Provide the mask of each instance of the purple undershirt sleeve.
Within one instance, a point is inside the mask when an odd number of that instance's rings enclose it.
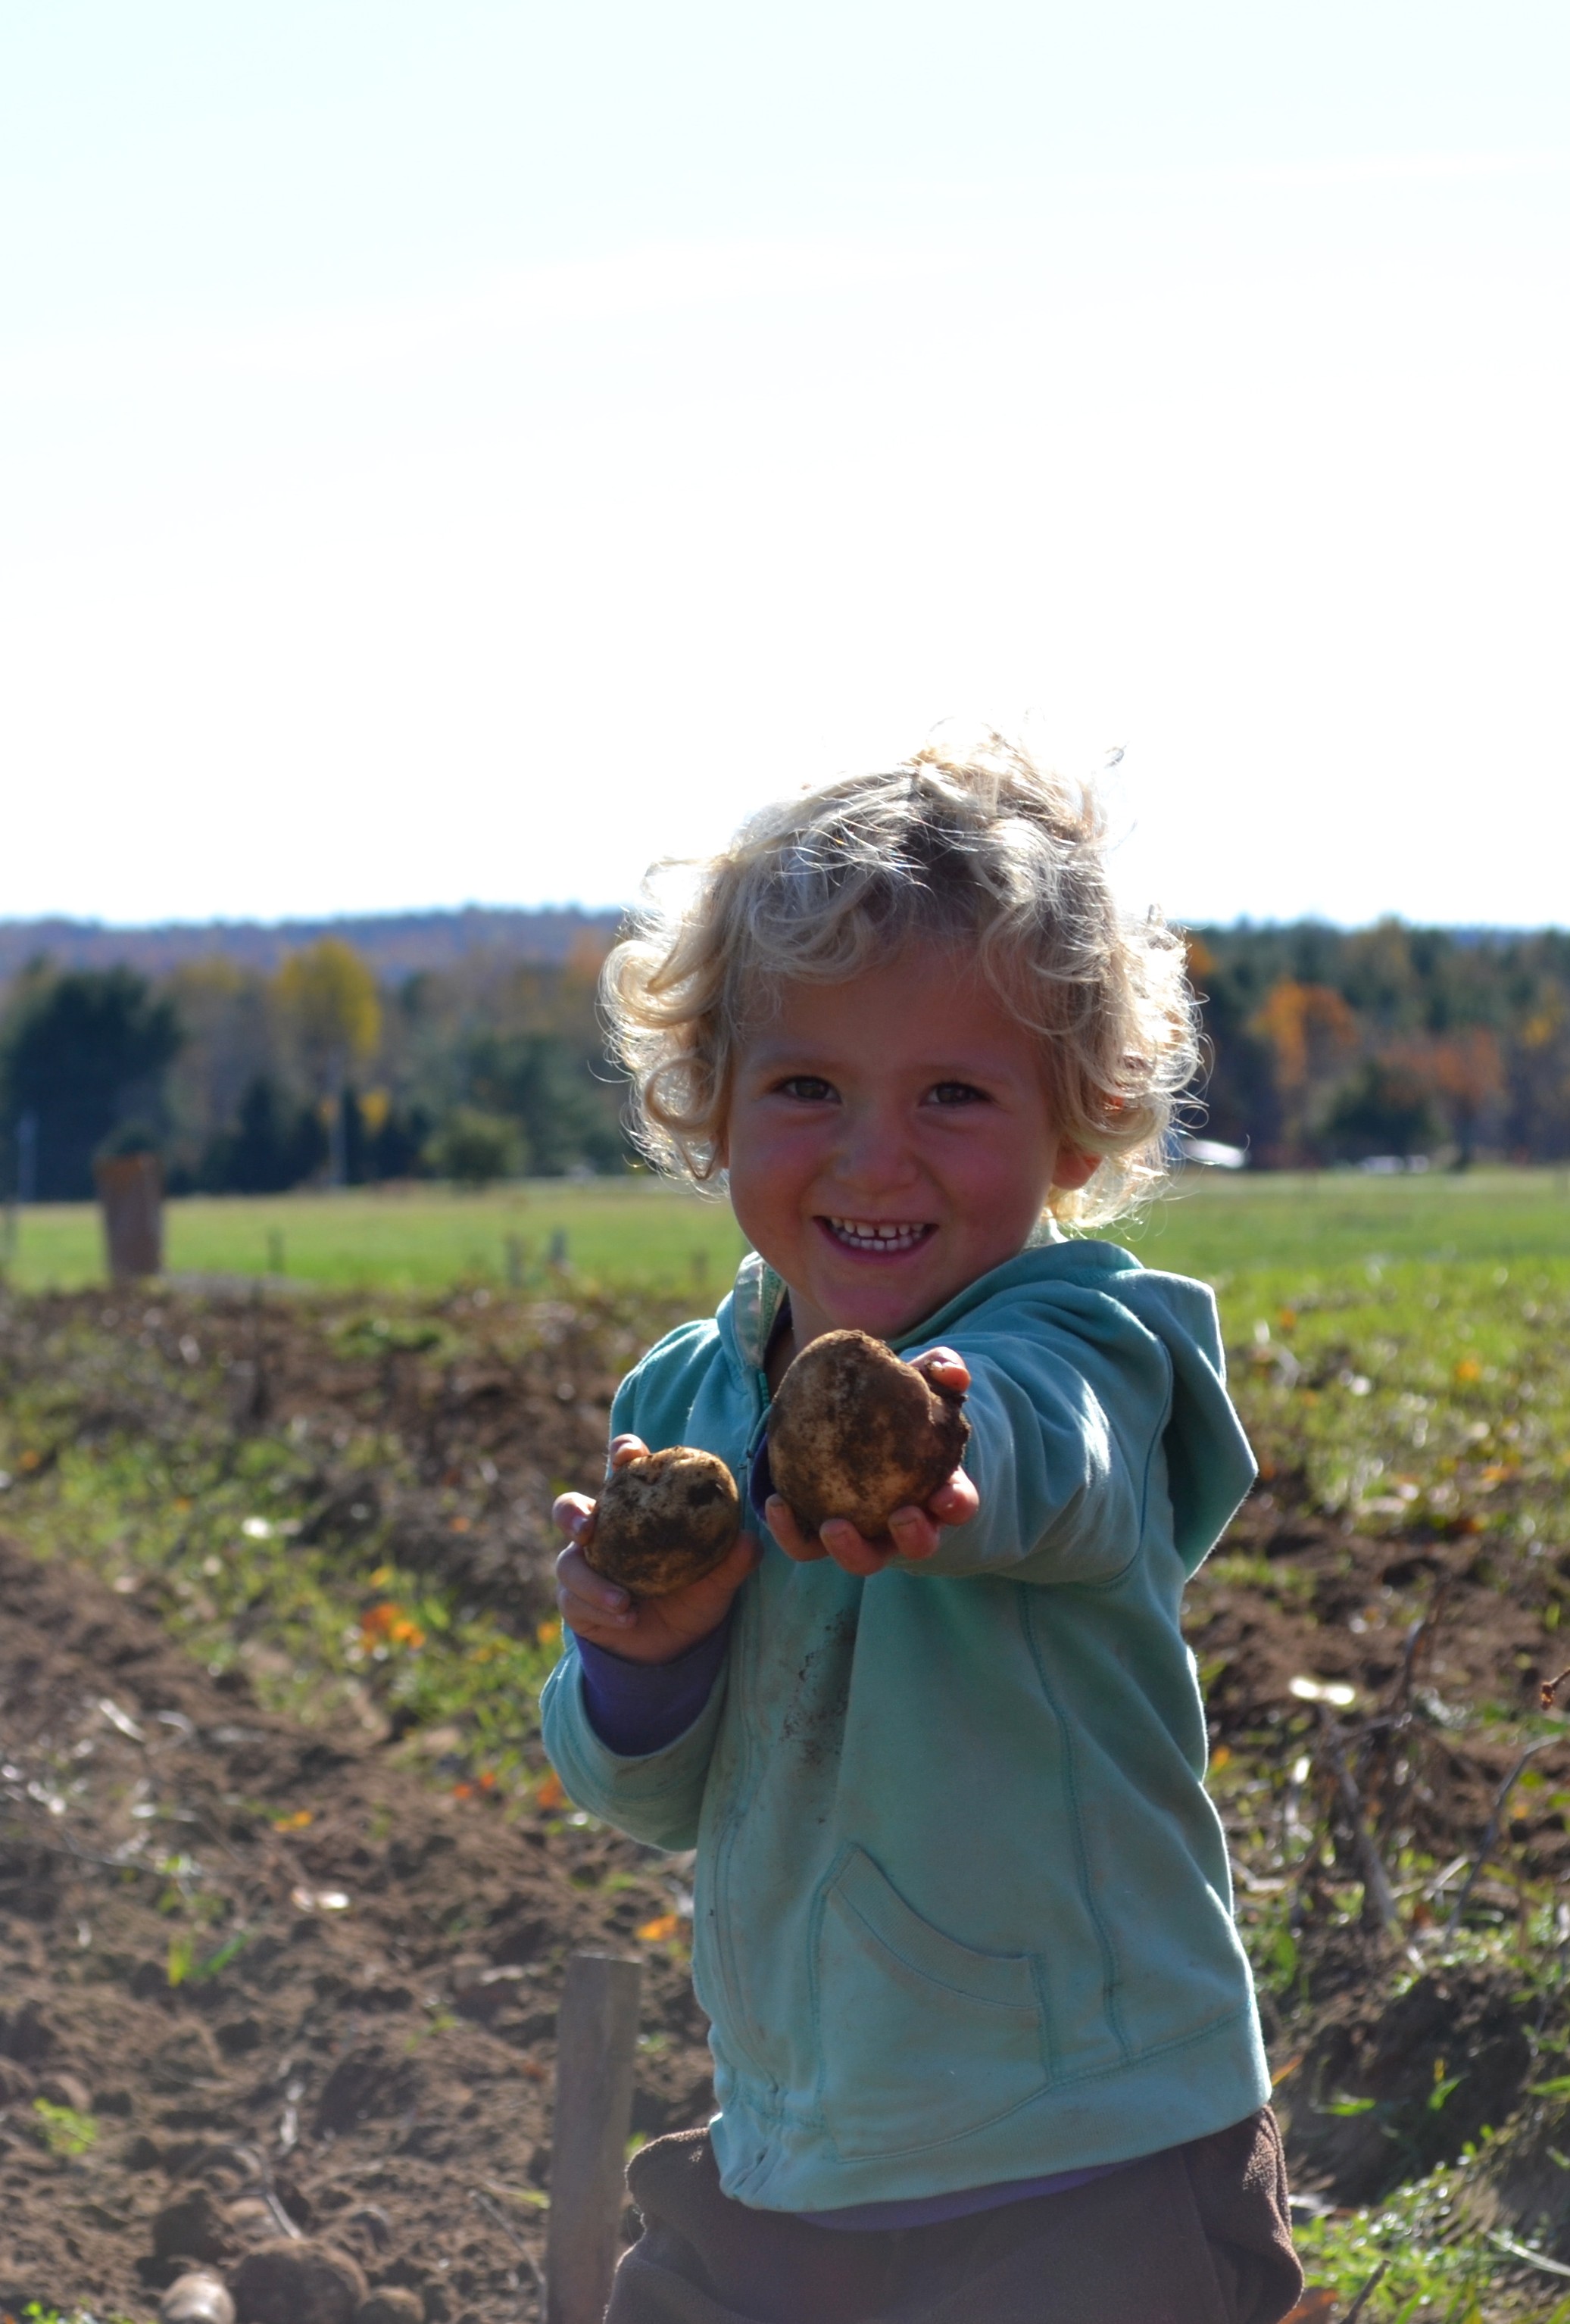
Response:
[[[580,1637],[576,1641],[582,1671],[583,1701],[592,1729],[600,1741],[618,1757],[646,1757],[675,1741],[693,1724],[707,1702],[727,1651],[730,1618],[673,1661],[652,1665],[631,1661]]]

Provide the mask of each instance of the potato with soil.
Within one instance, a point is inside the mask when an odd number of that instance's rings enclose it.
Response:
[[[595,1571],[637,1598],[664,1596],[703,1578],[724,1561],[741,1535],[741,1507],[736,1485],[725,1462],[697,1448],[677,1446],[634,1457],[614,1470],[599,1498],[588,1539],[582,1545],[584,1557]]]
[[[767,1417],[770,1466],[774,1486],[805,1530],[815,1535],[828,1517],[847,1518],[868,1540],[886,1536],[892,1513],[906,1506],[923,1507],[959,1466],[971,1433],[961,1392],[937,1386],[919,1370],[899,1358],[884,1343],[857,1330],[840,1330],[816,1339],[791,1362]]]

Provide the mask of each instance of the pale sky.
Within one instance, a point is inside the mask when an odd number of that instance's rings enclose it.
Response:
[[[1570,919],[1570,15],[1562,0],[0,0],[0,916],[271,917],[463,903],[625,900],[651,856],[714,845],[748,807],[807,779],[900,758],[942,720],[1025,728],[1042,754],[1080,772],[1122,748],[1114,798],[1128,892],[1189,919],[1298,916],[1524,924]]]

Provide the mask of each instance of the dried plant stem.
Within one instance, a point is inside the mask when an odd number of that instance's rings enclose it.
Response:
[[[1342,1731],[1326,1707],[1319,1706],[1323,1741],[1335,1775],[1344,1809],[1351,1824],[1353,1848],[1363,1880],[1365,1896],[1381,1927],[1390,1932],[1399,1931],[1399,1916],[1385,1866],[1367,1821],[1363,1801],[1347,1759]]]
[[[1495,1845],[1510,1795],[1530,1758],[1550,1742],[1560,1739],[1556,1737],[1542,1737],[1525,1747],[1497,1790],[1490,1816],[1479,1846],[1444,1929],[1447,1937],[1458,1927],[1466,1904]]]

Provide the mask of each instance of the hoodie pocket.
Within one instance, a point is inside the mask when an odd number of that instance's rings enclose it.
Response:
[[[908,1906],[870,1856],[853,1846],[822,1895],[815,1950],[815,1994],[823,2120],[840,2153],[849,2159],[911,2152],[976,2131],[1031,2100],[1048,2084],[1044,2015],[1033,1956],[979,1951],[942,1932]]]

